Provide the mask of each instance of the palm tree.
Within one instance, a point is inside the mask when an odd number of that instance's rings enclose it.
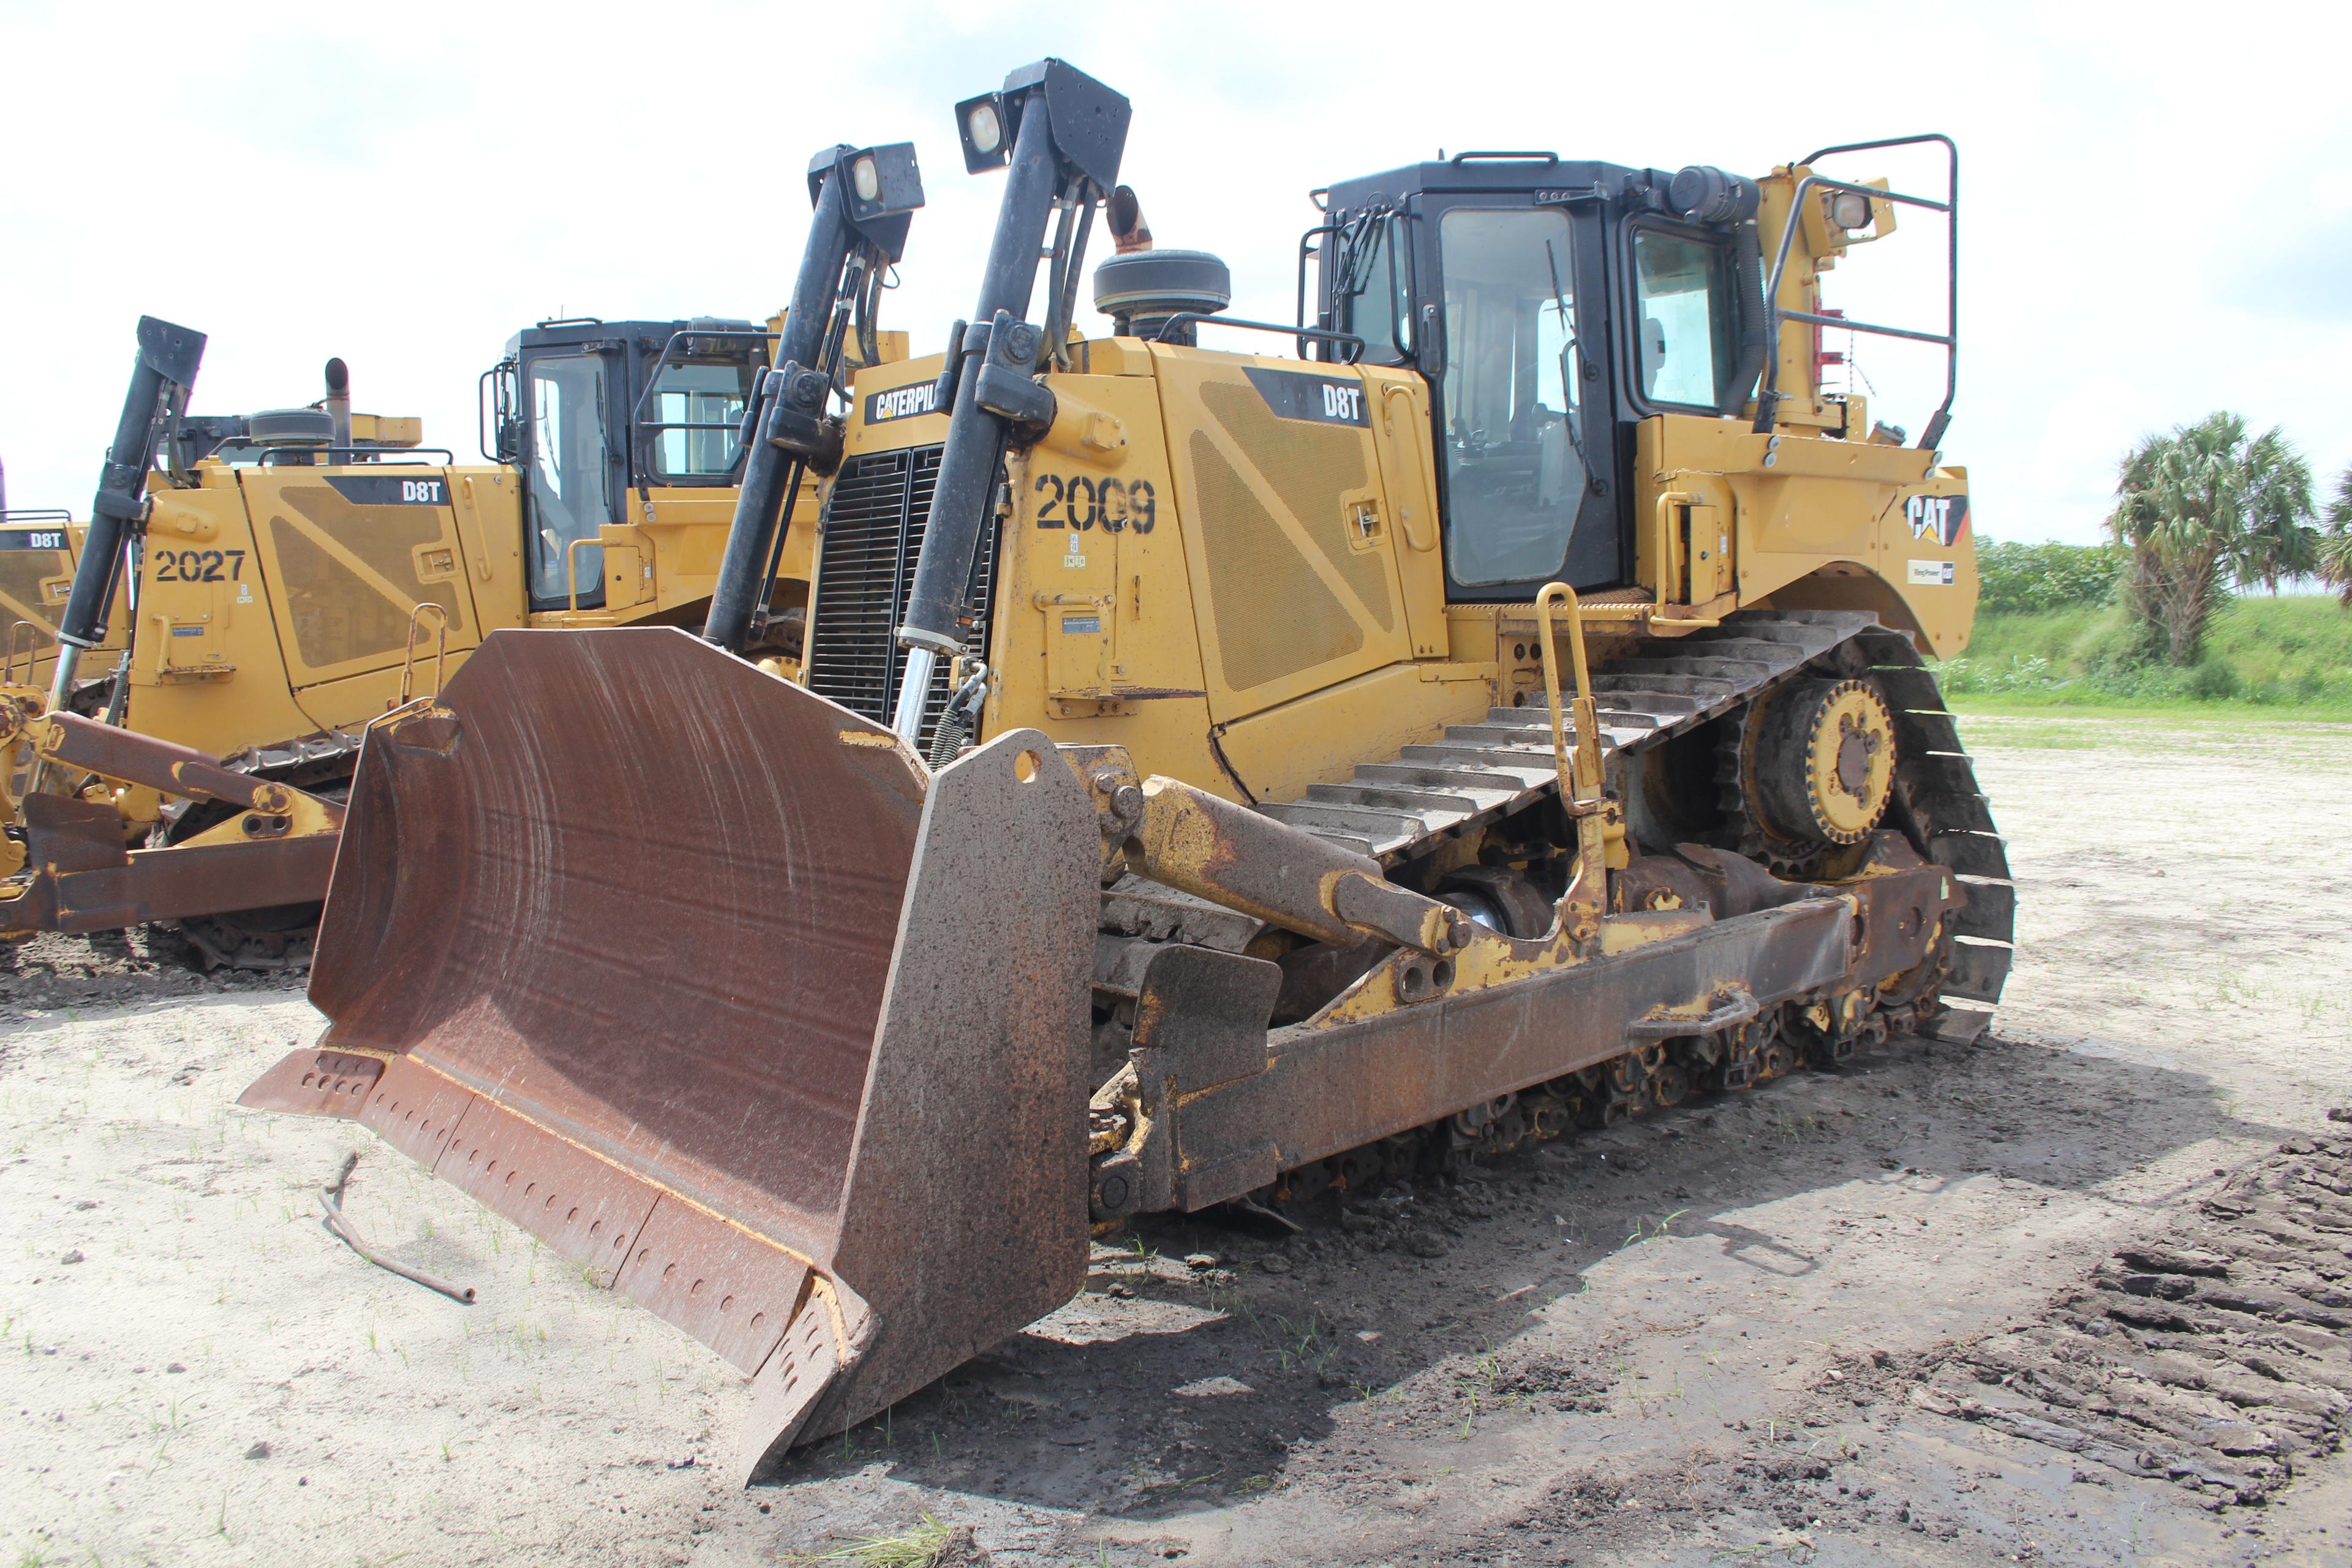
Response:
[[[2348,468],[2337,481],[2335,497],[2328,509],[2325,530],[2318,540],[2315,570],[2322,581],[2338,590],[2339,602],[2352,608],[2352,468]]]
[[[2309,522],[2314,509],[2310,468],[2277,427],[2249,440],[2243,417],[2224,411],[2140,442],[2122,461],[2117,489],[2118,505],[2107,521],[2108,532],[2127,553],[2125,579],[2126,605],[2174,666],[2194,664],[2210,617],[2237,586],[2270,585],[2318,566],[2317,538]]]

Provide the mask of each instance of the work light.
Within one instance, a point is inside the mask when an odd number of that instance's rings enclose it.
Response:
[[[968,171],[976,174],[1005,165],[1009,161],[1009,138],[1002,93],[990,93],[960,102],[956,110],[959,132]]]

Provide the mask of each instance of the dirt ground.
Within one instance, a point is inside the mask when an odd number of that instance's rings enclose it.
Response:
[[[747,1389],[715,1358],[349,1126],[246,1113],[231,1104],[246,1081],[318,1026],[297,986],[193,978],[167,942],[43,942],[0,959],[0,1561],[27,1563],[770,1563],[799,1554],[891,1562],[858,1539],[969,1526],[978,1559],[1010,1564],[1984,1563],[2352,1563],[2352,1460],[2337,1448],[2352,1394],[2352,1130],[2326,1112],[2352,1103],[2352,727],[2034,718],[1966,723],[2020,876],[2021,954],[1996,1032],[1969,1047],[1917,1043],[1322,1214],[1304,1237],[1228,1217],[1150,1224],[1124,1249],[1102,1248],[1084,1297],[875,1422],[795,1458],[776,1482],[739,1491],[726,1469]],[[369,1267],[321,1231],[316,1191],[354,1150],[351,1217],[391,1253],[478,1288],[467,1307]]]

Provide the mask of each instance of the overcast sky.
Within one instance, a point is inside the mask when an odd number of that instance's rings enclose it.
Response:
[[[1234,266],[1237,314],[1286,320],[1308,188],[1465,148],[1533,148],[1668,169],[1699,162],[1757,174],[1822,144],[1937,129],[1958,138],[1963,171],[1961,384],[1947,457],[1969,465],[1978,525],[1994,538],[2095,538],[2118,455],[2134,437],[2226,407],[2286,428],[2329,486],[2352,456],[2345,382],[2352,359],[2352,96],[2343,68],[2352,28],[2341,5],[1735,6],[1633,5],[908,4],[485,3],[278,9],[0,3],[0,446],[11,505],[87,508],[143,311],[210,334],[194,406],[226,413],[311,401],[329,354],[349,360],[359,409],[425,416],[427,439],[476,458],[475,384],[512,331],[543,316],[766,315],[787,292],[806,219],[805,161],[833,142],[916,141],[930,194],[885,317],[927,353],[971,306],[1000,179],[962,174],[949,110],[1028,59],[1058,54],[1130,96],[1136,108],[1125,166],[1161,244],[1214,249]],[[1830,279],[1830,303],[1930,326],[1940,317],[1941,237],[1911,222]],[[1865,341],[1860,360],[1880,416],[1918,429],[1940,371]],[[1851,165],[1923,188],[1941,179],[1931,163]]]

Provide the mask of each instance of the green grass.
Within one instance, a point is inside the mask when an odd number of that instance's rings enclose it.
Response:
[[[2275,717],[2352,721],[2352,615],[2329,596],[2307,595],[2273,598],[2263,595],[2237,600],[2216,614],[2198,663],[2185,669],[2137,659],[2134,629],[2117,606],[2079,606],[2026,614],[1980,616],[1966,656],[1945,662],[1938,673],[1955,710],[1994,714],[2089,708],[2120,716],[2134,712],[2177,715],[2258,710]]]

